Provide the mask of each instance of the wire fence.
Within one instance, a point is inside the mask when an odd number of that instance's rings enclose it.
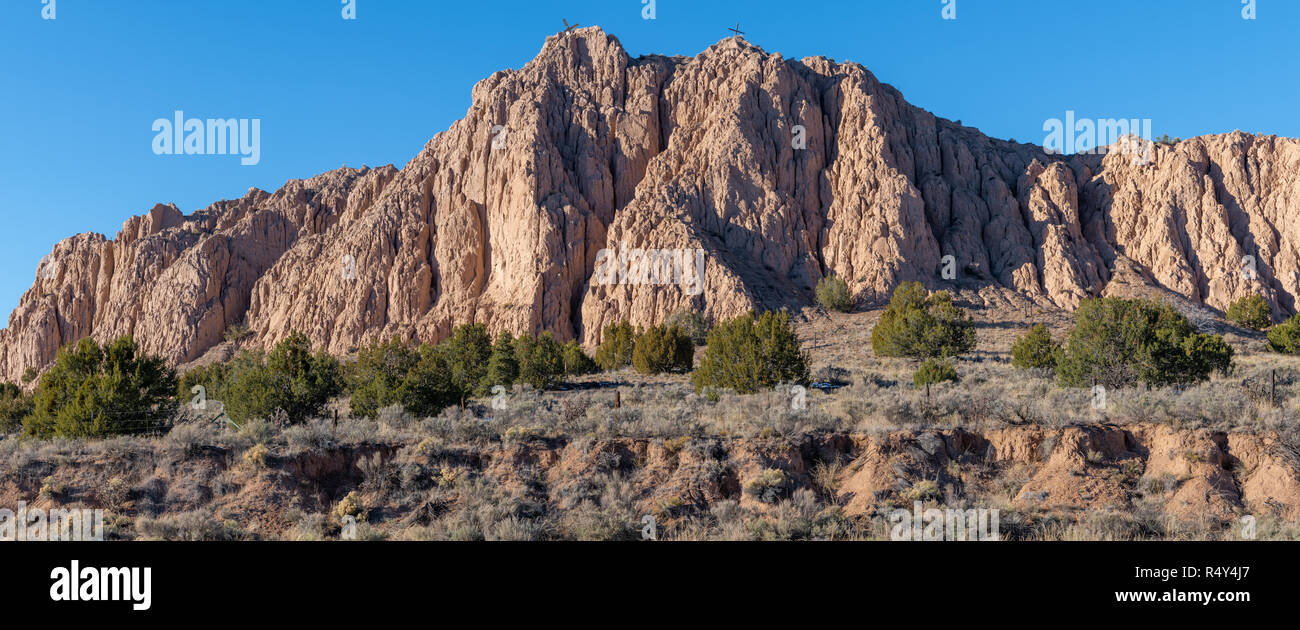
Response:
[[[88,421],[77,422],[79,431],[74,432],[103,437],[130,436],[161,436],[169,432],[177,425],[188,423],[210,423],[219,424],[223,427],[231,424],[224,412],[224,408],[220,408],[216,413],[200,413],[198,417],[189,416],[180,410],[162,417],[148,417],[153,412],[114,410],[96,411]],[[24,430],[20,426],[15,432]]]

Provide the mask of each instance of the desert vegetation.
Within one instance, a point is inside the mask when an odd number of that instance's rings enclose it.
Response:
[[[244,423],[254,418],[275,418],[284,423],[298,423],[319,413],[325,404],[342,391],[342,371],[338,361],[324,352],[313,352],[305,335],[294,334],[278,344],[268,354],[255,350],[244,350],[229,364],[214,365],[183,375],[178,386],[178,398],[185,399],[192,393],[198,396],[197,404],[206,405],[207,400],[220,401],[224,412],[237,423]]]
[[[354,361],[344,362],[312,347],[306,336],[295,332],[269,350],[243,349],[229,362],[216,362],[186,371],[180,378],[158,358],[141,354],[129,336],[102,347],[89,338],[60,352],[59,359],[30,394],[16,384],[0,384],[0,419],[10,431],[21,426],[29,437],[92,437],[165,431],[180,403],[205,411],[210,404],[239,425],[255,420],[268,420],[284,427],[321,415],[331,400],[345,399],[350,415],[374,420],[382,409],[397,406],[412,414],[435,415],[451,405],[464,408],[469,401],[520,385],[543,391],[563,380],[631,367],[644,375],[689,373],[694,367],[694,342],[684,325],[698,333],[703,320],[685,311],[675,322],[636,330],[625,322],[608,327],[594,359],[575,341],[560,344],[550,332],[514,336],[504,331],[493,340],[482,323],[455,326],[448,338],[437,344],[415,344],[395,338],[373,342],[357,350]],[[710,363],[708,387],[738,387],[747,393],[786,382],[807,382],[807,368],[787,314],[751,314],[725,323],[725,334],[716,337],[706,330],[714,358],[730,353],[743,358],[742,363]],[[247,339],[248,335],[230,335],[232,342]]]
[[[913,376],[913,383],[917,388],[926,387],[943,382],[956,382],[959,378],[956,370],[949,359],[938,359],[930,358],[921,363]]]
[[[1203,334],[1196,331],[1187,317],[1169,305],[1138,299],[1106,298],[1085,300],[1074,315],[1075,325],[1062,345],[1055,366],[1057,378],[1063,386],[1077,387],[1099,384],[1118,390],[1136,381],[1151,386],[1187,385],[1207,379],[1212,372],[1229,373],[1233,351],[1220,335]]]
[[[175,407],[176,375],[160,359],[143,355],[130,337],[122,337],[103,347],[89,338],[60,351],[54,365],[42,375],[31,400],[31,411],[22,421],[25,434],[35,437],[84,438],[129,433],[151,433],[163,430]]]
[[[460,326],[438,345],[376,340],[347,358],[328,357],[295,335],[263,352],[246,348],[230,361],[129,382],[164,396],[137,398],[150,414],[171,414],[151,433],[40,433],[30,428],[38,400],[56,390],[105,389],[126,366],[147,377],[154,362],[122,340],[95,354],[89,341],[67,351],[84,369],[43,374],[31,387],[0,386],[0,412],[14,433],[0,442],[0,495],[109,510],[109,537],[181,539],[340,539],[351,522],[359,539],[470,540],[637,540],[652,522],[656,539],[836,540],[888,538],[890,511],[923,506],[999,509],[1003,536],[1015,540],[1232,538],[1239,514],[1258,517],[1260,538],[1295,538],[1300,497],[1273,491],[1268,504],[1252,488],[1277,487],[1277,475],[1298,474],[1287,458],[1300,444],[1295,402],[1300,391],[1300,360],[1270,350],[1260,341],[1199,332],[1187,318],[1155,301],[1098,300],[1042,324],[1006,326],[1007,314],[974,307],[954,296],[907,285],[880,311],[797,321],[788,313],[752,313],[711,326],[700,349],[679,322],[638,330],[627,324],[612,325],[592,357],[576,344],[541,336],[490,335],[483,326]],[[1087,385],[1112,382],[1114,372],[1129,375],[1098,409]],[[801,405],[791,385],[811,386],[816,374],[833,374],[837,387],[807,390]],[[1205,487],[1221,487],[1208,507],[1183,500]],[[196,385],[216,404],[195,409]],[[891,354],[863,352],[878,343]]]
[[[1264,330],[1272,324],[1271,311],[1267,300],[1259,294],[1252,294],[1233,301],[1225,312],[1225,318],[1230,322],[1242,327],[1254,330]]]
[[[681,328],[675,325],[669,326],[661,325],[651,327],[637,337],[633,345],[633,353],[632,362],[638,372],[645,374],[654,374],[674,372],[681,373],[688,372],[693,368],[694,346],[690,338]]]
[[[1283,323],[1272,328],[1268,332],[1267,336],[1269,348],[1275,352],[1292,355],[1300,354],[1300,315],[1292,317]]]
[[[709,333],[706,346],[699,366],[691,377],[697,390],[728,389],[741,393],[752,393],[762,389],[769,389],[783,383],[806,384],[809,380],[807,360],[791,327],[789,313],[765,312],[757,315],[752,313],[722,323]]]
[[[871,334],[872,349],[880,357],[905,357],[918,360],[951,357],[973,350],[976,345],[976,335],[969,315],[953,303],[951,295],[944,290],[930,294],[919,282],[901,283],[894,292],[888,305]]]
[[[853,300],[847,284],[842,278],[833,275],[826,277],[819,281],[815,289],[815,297],[821,306],[831,311],[846,312],[851,311],[853,304]]]
[[[599,368],[608,371],[616,370],[631,365],[633,358],[634,346],[638,331],[633,329],[630,323],[625,321],[618,324],[614,324],[606,327],[603,332],[602,341],[596,352],[594,359]]]
[[[1011,349],[1012,364],[1015,368],[1023,370],[1055,370],[1056,362],[1060,352],[1060,346],[1052,340],[1050,333],[1043,324],[1034,324],[1026,334],[1016,340]]]
[[[31,396],[25,392],[20,386],[12,383],[0,383],[0,432],[12,432],[21,427],[22,420],[32,412],[32,403]]]
[[[664,323],[668,326],[677,326],[689,337],[694,345],[701,346],[706,343],[707,333],[711,327],[708,321],[697,310],[683,309],[674,312]]]

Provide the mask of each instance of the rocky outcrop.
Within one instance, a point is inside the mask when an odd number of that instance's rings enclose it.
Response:
[[[1175,520],[1229,523],[1241,514],[1269,514],[1285,520],[1300,516],[1300,472],[1294,451],[1274,434],[1247,432],[1218,432],[1206,429],[1181,430],[1162,425],[1145,423],[1126,426],[1074,426],[1058,429],[1039,427],[1002,427],[983,432],[960,430],[900,431],[863,440],[841,475],[837,496],[849,515],[871,514],[883,504],[906,504],[915,499],[944,500],[978,485],[980,465],[992,465],[1013,488],[1011,505],[1024,508],[1081,513],[1115,506],[1126,511],[1145,500]],[[927,481],[947,496],[920,495],[912,489]]]
[[[378,337],[400,336],[436,342],[458,323],[485,322],[493,331],[540,332],[596,343],[604,326],[624,319],[646,326],[684,307],[721,319],[755,308],[806,307],[820,278],[836,273],[862,300],[881,301],[902,280],[920,280],[933,287],[994,287],[1065,309],[1106,291],[1119,269],[1217,310],[1250,291],[1264,293],[1279,316],[1294,312],[1300,285],[1297,167],[1300,142],[1236,133],[1156,146],[1143,164],[1121,154],[1064,158],[1035,146],[1002,141],[916,108],[861,66],[820,58],[791,60],[730,37],[693,58],[629,57],[615,37],[590,27],[548,38],[537,58],[520,69],[498,72],[474,87],[472,108],[402,168],[342,169],[217,204],[188,216],[165,205],[126,222],[116,239],[82,234],[59,243],[0,335],[0,379],[16,380],[26,368],[48,366],[59,346],[84,338],[134,334],[144,348],[179,364],[200,357],[235,323],[246,322],[262,346],[298,330],[336,354]]]
[[[129,219],[113,241],[88,233],[60,242],[38,271],[35,286],[24,295],[6,330],[0,331],[0,378],[16,381],[28,367],[42,368],[52,360],[58,348],[90,335],[101,340],[132,334],[145,351],[161,356],[175,364],[191,361],[221,341],[226,330],[246,317],[253,288],[266,272],[297,240],[326,232],[346,216],[350,198],[366,204],[366,191],[395,171],[391,169],[343,169],[301,181],[293,181],[274,194],[254,189],[237,201],[224,201],[186,217],[173,205],[158,205],[147,214]]]

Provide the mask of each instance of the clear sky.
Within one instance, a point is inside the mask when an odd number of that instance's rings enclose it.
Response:
[[[1152,118],[1155,135],[1191,136],[1239,130],[1299,137],[1300,1],[1257,0],[1255,20],[1243,20],[1243,0],[956,0],[956,20],[943,20],[944,0],[655,0],[655,20],[642,20],[643,0],[355,0],[356,20],[344,20],[342,0],[55,0],[55,20],[42,20],[43,0],[0,0],[0,284],[0,317],[5,318],[32,282],[38,262],[61,239],[88,230],[114,237],[127,217],[171,201],[188,213],[221,199],[241,196],[253,185],[266,190],[343,165],[402,165],[468,109],[472,84],[500,69],[520,67],[537,54],[546,36],[562,28],[561,19],[601,27],[619,38],[632,56],[650,53],[692,55],[730,34],[726,29],[739,21],[749,41],[790,58],[818,55],[862,63],[917,105],[998,137],[1042,144],[1044,121],[1075,110],[1080,118]],[[196,118],[261,118],[261,160],[245,167],[236,156],[154,155],[152,122],[180,110]]]

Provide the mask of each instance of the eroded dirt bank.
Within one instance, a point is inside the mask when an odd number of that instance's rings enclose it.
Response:
[[[928,505],[1003,510],[1006,538],[1176,538],[1229,537],[1244,515],[1281,525],[1274,535],[1289,537],[1285,526],[1300,520],[1300,464],[1294,448],[1270,433],[1230,432],[1138,424],[1125,426],[1016,427],[853,433],[823,433],[743,438],[546,438],[515,430],[503,440],[455,443],[442,437],[354,435],[324,425],[265,439],[200,429],[179,429],[163,439],[132,438],[98,443],[4,443],[0,507],[100,507],[107,512],[109,538],[330,538],[353,517],[367,537],[452,539],[545,538],[638,538],[645,515],[653,516],[662,538],[880,538],[884,514],[919,500]]]

